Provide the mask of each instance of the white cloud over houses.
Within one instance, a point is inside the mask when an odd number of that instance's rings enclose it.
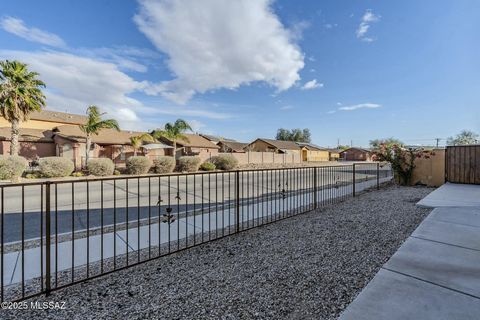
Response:
[[[373,109],[382,107],[382,105],[373,103],[362,103],[360,104],[346,106],[338,108],[338,110],[343,111],[352,111],[360,109]]]
[[[235,1],[213,0],[198,1],[194,0],[139,0],[139,13],[133,18],[141,32],[161,51],[168,55],[167,64],[173,75],[174,79],[149,86],[145,91],[151,95],[158,94],[178,103],[185,103],[195,94],[224,88],[233,89],[258,81],[266,82],[280,91],[290,89],[300,78],[299,72],[304,66],[304,56],[295,41],[296,34],[284,27],[271,8],[272,0],[239,0]]]
[[[47,99],[47,107],[59,111],[65,111],[77,113],[84,113],[88,104],[98,105],[111,116],[115,117],[122,123],[131,123],[139,120],[134,108],[143,106],[141,102],[130,97],[129,94],[142,89],[144,84],[133,79],[121,71],[115,64],[78,56],[67,53],[49,51],[31,52],[0,50],[0,59],[17,59],[29,64],[31,69],[39,73],[41,78],[47,85],[45,92]]]
[[[318,88],[320,88],[324,87],[324,84],[322,83],[318,83],[316,79],[314,79],[312,80],[307,82],[300,88],[303,90],[310,90]]]
[[[364,14],[361,19],[361,21],[356,31],[356,34],[357,38],[363,41],[367,42],[371,42],[375,40],[375,39],[367,35],[368,32],[370,28],[371,24],[379,21],[381,17],[378,15],[374,14],[372,10],[368,9]]]
[[[62,38],[52,33],[41,30],[33,27],[29,27],[20,19],[8,16],[0,19],[0,24],[1,28],[8,32],[30,41],[54,47],[63,47],[66,45]]]

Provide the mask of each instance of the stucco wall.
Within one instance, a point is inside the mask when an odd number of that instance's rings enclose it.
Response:
[[[311,162],[318,161],[329,161],[329,152],[327,151],[307,151],[307,161]]]
[[[425,152],[421,158],[416,158],[415,163],[415,168],[413,174],[412,180],[412,184],[422,184],[436,187],[441,185],[445,183],[445,149],[435,149],[431,152]]]
[[[19,142],[20,149],[19,150],[19,155],[25,158],[30,161],[34,160],[38,157],[47,157],[56,155],[55,146],[54,142]],[[5,155],[10,155],[10,141],[1,141],[0,154]]]
[[[56,127],[63,125],[65,125],[65,123],[57,122],[53,122],[34,120],[27,120],[29,121],[21,122],[20,126],[21,128],[34,129],[39,129],[50,130]],[[2,117],[0,117],[0,127],[11,127],[11,124]]]
[[[270,152],[255,152],[251,152],[239,153],[217,153],[220,155],[227,154],[232,156],[236,158],[240,165],[247,164],[266,164],[273,163],[277,164],[288,163],[301,163],[301,159],[300,154],[296,153],[286,154],[278,154]]]

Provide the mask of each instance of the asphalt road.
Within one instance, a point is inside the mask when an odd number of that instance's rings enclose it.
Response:
[[[216,210],[233,206],[236,198],[235,190],[236,188],[235,173],[221,173],[155,177],[149,178],[134,178],[130,179],[67,183],[54,185],[51,189],[52,232],[62,233],[87,229],[87,225],[90,229],[128,221],[135,221],[166,214],[167,208],[171,208],[171,214],[175,216],[195,212],[200,213],[209,209]],[[277,171],[252,171],[240,173],[239,190],[241,204],[248,202],[260,203],[298,199],[313,191],[313,171],[299,168]],[[5,243],[22,240],[22,228],[24,240],[40,237],[41,211],[45,212],[45,190],[38,186],[4,187],[4,204],[3,225]],[[352,180],[351,167],[331,167],[318,171],[317,188],[324,188],[335,192],[335,188],[351,184]],[[367,171],[357,167],[356,182],[375,179],[376,170],[370,165]]]

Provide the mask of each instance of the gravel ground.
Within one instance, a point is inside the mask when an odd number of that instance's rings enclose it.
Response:
[[[1,319],[123,319],[335,319],[348,305],[428,213],[428,209],[414,207],[416,202],[433,190],[423,187],[401,187],[391,186],[378,191],[368,192],[339,204],[251,230],[177,253],[93,280],[55,292],[51,296],[36,298],[27,301],[65,301],[65,310],[30,310],[0,311]]]

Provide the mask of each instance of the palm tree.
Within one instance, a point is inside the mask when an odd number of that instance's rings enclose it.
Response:
[[[98,135],[99,131],[103,129],[115,129],[120,132],[120,129],[117,121],[113,119],[102,120],[102,116],[106,113],[100,113],[99,109],[96,105],[92,105],[87,108],[87,112],[88,118],[86,123],[82,125],[79,125],[80,129],[86,134],[86,163],[88,163],[89,157],[89,152],[91,147],[92,139],[92,134]]]
[[[45,84],[41,80],[37,79],[38,73],[29,71],[27,65],[18,61],[12,61],[6,60],[0,62],[0,115],[4,117],[7,121],[11,123],[11,136],[10,155],[18,155],[19,147],[18,139],[19,139],[20,122],[28,120],[30,114],[35,111],[40,111],[45,105],[45,97],[41,89]]]
[[[134,150],[134,156],[138,155],[137,154],[137,150],[142,146],[143,142],[152,142],[156,140],[148,133],[144,133],[139,135],[130,137],[130,141]]]
[[[188,138],[183,134],[187,131],[193,131],[189,124],[185,120],[177,119],[174,124],[170,123],[166,123],[163,130],[153,130],[152,136],[156,139],[165,138],[173,142],[173,147],[174,157],[176,157],[176,150],[177,150],[176,146],[178,140],[182,140],[188,142]]]

